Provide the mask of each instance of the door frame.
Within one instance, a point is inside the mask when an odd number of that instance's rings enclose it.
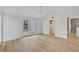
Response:
[[[79,20],[79,16],[74,16],[76,17],[67,17],[67,37],[70,33],[70,29],[71,27],[70,20],[73,19],[78,18]]]

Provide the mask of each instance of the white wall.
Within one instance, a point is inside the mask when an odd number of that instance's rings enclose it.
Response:
[[[55,19],[54,17],[55,21],[55,27],[54,25],[55,29],[55,36],[63,38],[65,38],[66,40],[67,36],[67,17],[76,16],[78,15],[74,14],[69,14],[71,15],[67,14],[54,14]],[[46,18],[43,22],[43,32],[44,34],[48,34],[49,32],[49,20],[48,22],[49,19],[46,20]],[[53,29],[54,29],[54,28],[53,27]]]
[[[1,41],[1,13],[0,15],[0,43]]]
[[[67,20],[66,16],[60,15],[56,15],[55,18],[55,36],[63,38],[67,38]]]
[[[42,33],[42,24],[41,20],[40,20],[37,18],[29,17],[25,17],[17,15],[12,14],[4,13],[3,18],[4,19],[3,22],[3,40],[6,41],[11,40],[22,37],[23,36],[29,35],[33,33],[27,32],[29,31],[24,32],[23,28],[24,24],[23,25],[24,21],[25,20],[30,20],[28,21],[32,20],[36,21],[36,34]]]
[[[79,37],[79,27],[77,27],[76,30],[76,36]]]
[[[75,12],[69,13],[67,13],[67,10],[65,14],[61,14],[56,16],[55,25],[55,36],[67,39],[67,17],[79,16],[78,15],[79,12],[73,11]]]
[[[44,19],[44,23],[43,23],[43,32],[44,34],[48,34],[48,29],[49,29],[48,24],[49,23],[48,20],[50,20],[48,19],[50,16],[54,16],[55,17],[54,19],[55,19],[55,36],[67,39],[67,17],[79,16],[79,11],[78,11],[79,9],[78,7],[48,7],[47,13],[45,19]],[[48,15],[48,18],[47,18]],[[47,19],[47,20],[46,20]]]
[[[21,37],[23,33],[23,20],[24,18],[20,16],[9,14],[4,14],[3,17],[3,38],[4,36],[3,40],[5,41],[15,39]]]
[[[37,22],[37,27],[36,25],[37,30],[37,34],[43,33],[43,20],[42,20],[38,18],[36,22]]]
[[[67,17],[79,16],[79,7],[63,7],[65,6],[61,7],[56,7],[58,6],[52,7],[53,6],[49,7],[45,7],[43,10],[42,14],[40,14],[39,9],[40,11],[39,7],[32,8],[30,7],[26,8],[28,7],[22,7],[24,8],[20,7],[22,8],[18,7],[19,8],[15,7],[11,7],[5,8],[6,7],[3,8],[5,12],[13,13],[19,15],[20,13],[20,15],[28,16],[32,17],[32,16],[37,18],[30,18],[31,20],[34,19],[37,21],[37,33],[41,33],[42,31],[42,27],[43,29],[43,33],[48,34],[49,24],[48,23],[49,17],[54,16],[55,18],[55,36],[62,37],[63,38],[67,38]],[[8,37],[13,38],[9,36],[11,34],[7,32],[9,31],[10,32],[16,30],[14,31],[16,32],[12,32],[13,34],[16,33],[15,34],[20,32],[21,33],[22,30],[21,28],[21,31],[19,29],[22,27],[19,25],[18,24],[20,24],[22,18],[23,20],[23,17],[21,16],[22,17],[18,16],[13,15],[15,16],[6,15],[8,16],[4,16],[4,19],[6,19],[4,23],[5,27],[6,25],[7,23],[8,27],[8,29],[6,26],[4,30],[5,35],[4,35],[6,40],[6,37],[8,40]],[[41,15],[44,16],[43,20],[41,18],[40,20]],[[12,24],[13,24],[15,25],[10,26],[12,22]],[[44,21],[43,26],[42,23],[43,21]],[[19,34],[18,34],[15,36],[19,36]],[[19,30],[19,32],[18,32],[17,31],[17,29]],[[11,29],[14,28],[14,30]],[[13,35],[12,35],[12,36],[16,37]],[[8,35],[7,37],[5,36]],[[33,8],[33,12],[32,10]],[[14,24],[15,22],[16,24]],[[17,27],[18,27],[19,27],[18,29]]]
[[[44,21],[43,19],[43,34],[49,34],[49,20],[45,19]]]

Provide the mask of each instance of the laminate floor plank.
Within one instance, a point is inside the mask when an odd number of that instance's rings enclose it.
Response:
[[[18,39],[10,41],[4,42],[4,46],[2,43],[0,46],[0,51],[3,52],[78,52],[79,50],[79,40],[78,39],[76,40],[70,40],[57,37],[53,36],[41,35],[32,35],[34,36],[25,37],[21,39]]]

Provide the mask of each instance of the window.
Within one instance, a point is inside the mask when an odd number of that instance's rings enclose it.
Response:
[[[28,20],[24,20],[24,31],[28,31]]]

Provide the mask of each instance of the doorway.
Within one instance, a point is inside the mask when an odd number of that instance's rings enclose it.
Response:
[[[53,15],[49,21],[49,35],[55,35],[55,20]]]
[[[68,16],[67,21],[67,38],[70,39],[77,39],[78,38],[78,34],[76,33],[78,33],[79,23],[79,18],[69,18]]]

